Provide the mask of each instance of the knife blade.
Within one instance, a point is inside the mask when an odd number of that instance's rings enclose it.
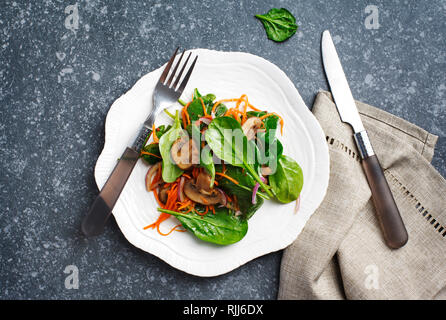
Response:
[[[347,123],[353,128],[353,137],[361,157],[361,163],[371,190],[372,198],[375,208],[377,216],[386,244],[391,248],[396,249],[405,245],[408,240],[408,234],[378,159],[374,151],[367,133],[364,127],[354,100],[334,44],[328,29],[322,34],[322,57],[324,68],[333,98],[342,122]]]

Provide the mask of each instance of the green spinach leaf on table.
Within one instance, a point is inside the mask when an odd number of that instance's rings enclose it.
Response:
[[[278,42],[282,42],[294,35],[298,27],[296,23],[295,17],[286,9],[282,8],[281,9],[273,8],[268,13],[263,15],[259,14],[254,16],[262,22],[266,32],[269,39]]]

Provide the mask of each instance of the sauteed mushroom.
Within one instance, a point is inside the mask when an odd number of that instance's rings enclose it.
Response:
[[[210,194],[212,191],[211,186],[210,188],[211,180],[211,176],[204,172],[200,172],[202,173],[199,173],[196,179],[196,185],[200,192],[206,194]]]
[[[203,190],[200,190],[196,183],[193,182],[193,180],[187,180],[184,186],[184,192],[187,197],[196,203],[200,203],[204,205],[213,205],[217,204],[222,203],[222,195],[218,190],[214,189],[210,189],[204,193]]]
[[[165,204],[167,202],[169,187],[166,187],[164,186],[160,188],[159,194],[159,198],[161,202]]]
[[[174,162],[180,169],[185,170],[189,169],[194,163],[198,163],[199,156],[199,152],[193,139],[189,139],[188,137],[182,137],[175,141],[172,146],[171,151],[171,155]]]
[[[248,119],[247,119],[245,123],[243,124],[242,129],[248,140],[250,140],[254,139],[255,136],[258,129],[261,127],[262,121],[260,118],[256,117],[252,117]]]

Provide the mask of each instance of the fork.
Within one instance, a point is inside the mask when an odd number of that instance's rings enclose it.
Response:
[[[192,53],[190,53],[177,76],[175,76],[185,53],[184,50],[176,63],[169,77],[168,76],[173,64],[179,48],[177,48],[168,62],[155,87],[153,95],[153,107],[149,115],[141,127],[138,135],[131,147],[127,147],[121,157],[99,194],[93,203],[87,215],[83,220],[81,228],[83,233],[87,236],[93,236],[101,234],[108,219],[128,179],[140,156],[141,150],[152,133],[152,129],[155,119],[159,112],[165,108],[170,106],[178,100],[185,88],[195,66],[198,56],[196,56],[180,83],[181,76],[185,70]]]

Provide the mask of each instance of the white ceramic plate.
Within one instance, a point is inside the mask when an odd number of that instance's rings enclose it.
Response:
[[[219,246],[204,242],[187,232],[174,232],[168,236],[161,236],[154,229],[143,230],[143,227],[153,223],[158,217],[157,205],[152,193],[146,192],[144,178],[149,166],[140,160],[131,175],[113,211],[116,221],[126,238],[135,246],[160,258],[174,267],[188,273],[205,277],[219,275],[230,271],[257,257],[285,248],[295,240],[312,214],[317,208],[325,196],[329,177],[329,154],[324,134],[319,124],[305,104],[291,81],[278,67],[264,59],[248,53],[232,52],[221,52],[202,49],[191,50],[199,57],[196,67],[182,96],[183,100],[190,100],[194,88],[198,88],[202,94],[214,93],[218,99],[229,98],[236,98],[243,94],[247,94],[251,104],[262,109],[279,113],[286,121],[281,139],[284,149],[284,154],[289,155],[299,163],[304,173],[304,181],[299,212],[293,213],[295,202],[286,205],[267,200],[249,221],[249,229],[247,234],[240,242],[227,246]],[[163,67],[142,77],[129,91],[114,102],[106,118],[105,133],[105,145],[95,167],[95,177],[98,187],[102,188],[121,154],[127,145],[131,145],[139,127],[147,116],[152,106],[152,94]],[[160,226],[165,232],[178,223],[175,218],[171,218]],[[170,122],[163,112],[156,120],[156,125]],[[171,106],[170,111],[181,108],[179,104]]]

